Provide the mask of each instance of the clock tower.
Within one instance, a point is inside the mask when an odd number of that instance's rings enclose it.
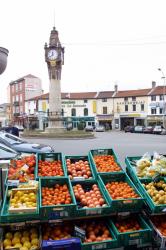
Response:
[[[49,115],[48,120],[49,118],[49,124],[47,128],[46,127],[46,132],[51,133],[55,133],[63,131],[64,129],[62,121],[61,97],[61,76],[62,66],[64,63],[64,47],[62,47],[60,42],[59,40],[58,31],[53,26],[53,30],[51,32],[50,36],[49,45],[46,43],[44,47],[45,51],[45,60],[47,64],[50,83],[49,84]]]

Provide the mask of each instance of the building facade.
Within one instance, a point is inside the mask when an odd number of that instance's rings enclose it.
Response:
[[[150,125],[163,125],[163,119],[164,121],[166,107],[165,106],[164,92],[165,90],[163,86],[156,86],[153,81],[151,88],[135,90],[118,90],[117,85],[113,91],[92,92],[72,93],[61,93],[62,103],[62,113],[64,125],[66,126],[70,124],[73,128],[77,128],[79,123],[82,122],[86,125],[104,125],[108,129],[116,129],[123,130],[125,126],[130,125],[134,126],[139,125],[145,126]],[[48,98],[48,94],[44,94],[25,101],[25,111],[28,117],[28,121],[32,126],[43,130],[48,124],[49,105]]]
[[[4,104],[0,104],[0,127],[3,127],[8,125],[10,120],[10,103],[2,103]]]
[[[25,105],[25,101],[29,99],[42,94],[42,85],[41,80],[37,77],[30,74],[11,82],[10,83],[8,87],[8,100],[10,100],[11,108],[11,112],[10,116],[13,121],[18,124],[24,125],[26,118]]]

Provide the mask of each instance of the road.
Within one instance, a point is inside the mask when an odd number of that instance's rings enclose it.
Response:
[[[133,133],[116,132],[110,131],[112,132],[101,132],[95,133],[95,139],[76,139],[72,140],[68,139],[39,139],[35,138],[26,140],[37,143],[42,143],[53,146],[56,152],[62,152],[67,155],[86,155],[90,149],[104,148],[113,148],[118,156],[119,160],[123,166],[125,165],[124,161],[126,156],[137,156],[142,155],[147,152],[153,154],[154,151],[157,151],[159,153],[166,153],[166,135],[137,134]]]

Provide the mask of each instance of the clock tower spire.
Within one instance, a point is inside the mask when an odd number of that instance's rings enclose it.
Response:
[[[49,84],[49,124],[48,128],[46,128],[47,132],[52,133],[61,132],[59,131],[64,130],[62,123],[61,94],[61,78],[62,66],[64,63],[64,47],[62,47],[59,39],[59,35],[57,30],[56,30],[54,26],[51,32],[49,40],[49,44],[48,46],[46,42],[44,47],[45,51],[45,61],[47,64],[50,83]]]

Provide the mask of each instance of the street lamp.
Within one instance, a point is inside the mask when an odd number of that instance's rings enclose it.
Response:
[[[158,68],[159,71],[161,71],[162,75],[161,79],[163,79],[163,126],[165,130],[165,84],[166,86],[165,81],[166,78],[164,73],[161,68]]]

